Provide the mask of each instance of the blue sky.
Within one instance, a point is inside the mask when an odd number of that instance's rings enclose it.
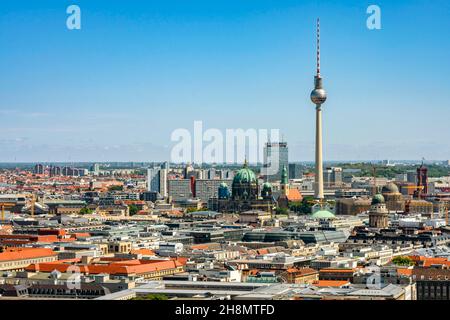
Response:
[[[2,0],[0,6],[0,161],[166,161],[171,149],[170,133],[177,128],[193,129],[193,120],[202,120],[205,128],[269,128],[280,128],[290,146],[290,160],[312,160],[314,155],[314,108],[309,99],[315,68],[315,18],[321,17],[322,74],[329,97],[324,108],[324,160],[397,159],[450,159],[450,59],[450,2],[446,0],[346,1],[236,0],[155,0],[151,1],[49,0],[36,1]],[[79,5],[82,13],[82,30],[66,29],[66,8],[73,3]],[[368,30],[366,8],[376,3],[382,11],[382,30]]]

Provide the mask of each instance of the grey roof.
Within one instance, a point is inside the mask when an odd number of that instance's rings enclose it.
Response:
[[[381,289],[363,289],[354,291],[350,293],[349,294],[349,295],[354,296],[371,296],[388,297],[390,296],[395,297],[401,294],[402,294],[403,290],[401,287],[391,284],[390,284],[385,287]]]

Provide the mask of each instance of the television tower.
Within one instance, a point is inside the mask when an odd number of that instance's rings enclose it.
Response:
[[[322,78],[320,74],[320,21],[321,20],[317,19],[317,65],[316,74],[314,78],[314,82],[315,86],[310,96],[311,100],[316,106],[316,138],[315,161],[315,198],[321,202],[323,201],[324,197],[323,174],[322,142],[322,112],[321,108],[322,104],[326,101],[327,97],[326,91],[323,89],[322,82]]]

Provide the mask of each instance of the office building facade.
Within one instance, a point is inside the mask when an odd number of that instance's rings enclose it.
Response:
[[[281,181],[281,177],[283,168],[286,167],[288,171],[287,173],[289,177],[288,147],[286,142],[285,142],[267,142],[264,148],[264,163],[263,172],[266,178],[266,180],[270,182]]]
[[[334,167],[328,167],[324,172],[324,186],[328,188],[342,185],[343,181],[342,176],[342,168]]]

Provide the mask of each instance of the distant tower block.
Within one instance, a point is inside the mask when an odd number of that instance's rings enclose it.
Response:
[[[326,101],[327,97],[326,91],[323,88],[322,82],[322,78],[320,74],[320,21],[321,20],[317,19],[317,65],[316,74],[314,80],[315,87],[311,94],[311,100],[316,106],[316,137],[315,160],[316,171],[315,174],[315,198],[321,201],[324,199],[323,172],[322,144],[322,112],[321,108],[322,104]]]

